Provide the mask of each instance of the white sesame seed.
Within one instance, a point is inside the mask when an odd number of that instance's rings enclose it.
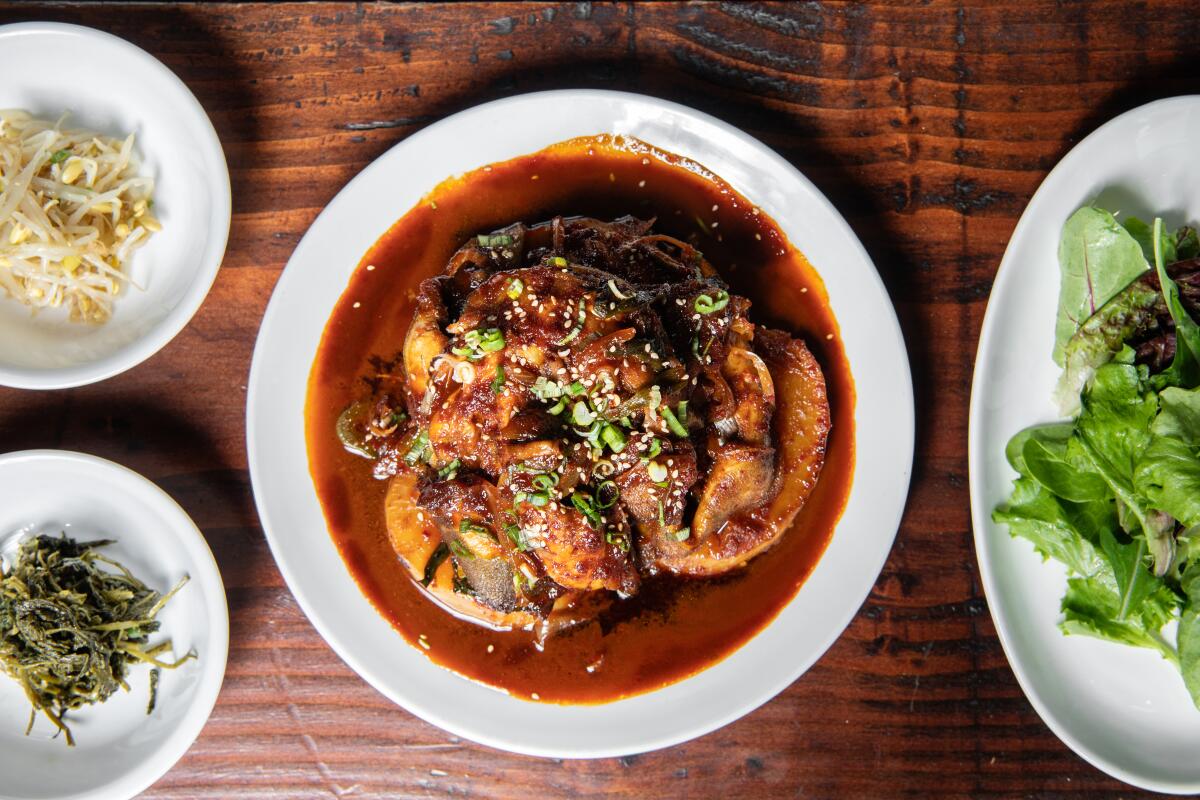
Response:
[[[367,271],[374,271],[376,267],[373,265],[367,265],[366,268]]]
[[[490,653],[494,652],[494,646],[495,645],[489,644],[487,648],[487,652]]]
[[[638,184],[639,188],[644,188],[646,183],[646,181],[644,180],[640,180]]]
[[[711,210],[714,212],[718,211],[720,205],[714,204]]]
[[[357,301],[353,303],[353,308],[357,309],[361,307],[361,303]]]

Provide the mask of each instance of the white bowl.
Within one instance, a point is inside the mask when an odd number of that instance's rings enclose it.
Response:
[[[123,800],[135,796],[161,777],[186,751],[199,734],[214,706],[225,672],[229,631],[225,594],[217,566],[203,536],[185,512],[158,486],[124,467],[96,457],[65,451],[39,450],[0,455],[0,552],[11,558],[20,539],[30,534],[63,532],[77,540],[114,539],[115,543],[99,551],[118,561],[152,587],[164,592],[186,575],[191,579],[160,612],[161,636],[170,636],[176,658],[194,649],[199,656],[175,670],[162,670],[155,711],[147,716],[149,669],[139,666],[130,668],[131,692],[118,692],[106,702],[67,715],[77,746],[69,747],[40,713],[30,736],[24,736],[31,706],[17,683],[0,672],[0,800]]]
[[[0,291],[0,385],[34,389],[56,389],[99,381],[133,367],[163,348],[188,322],[205,298],[221,263],[229,233],[231,209],[229,177],[220,141],[202,107],[180,79],[151,55],[120,38],[82,26],[36,22],[0,26],[0,108],[23,108],[40,117],[54,119],[69,110],[68,126],[92,128],[113,135],[136,134],[135,146],[142,159],[142,173],[156,178],[155,210],[164,227],[130,258],[129,275],[138,288],[131,287],[115,300],[113,316],[101,327],[68,322],[66,309],[44,310],[33,316],[29,308]]]
[[[912,390],[906,353],[891,303],[866,253],[844,220],[816,188],[784,160],[752,137],[707,115],[654,98],[616,92],[571,90],[519,96],[468,109],[407,138],[365,169],[326,207],[297,247],[272,296],[256,346],[248,393],[247,432],[250,468],[258,507],[272,551],[288,584],[314,625],[345,661],[377,689],[418,716],[459,735],[506,750],[553,757],[600,757],[648,751],[699,736],[746,714],[787,687],[823,653],[852,619],[877,577],[892,544],[907,493],[913,444]],[[856,385],[856,467],[848,503],[826,552],[793,601],[765,629],[729,657],[694,676],[660,690],[602,705],[566,706],[526,702],[468,680],[434,664],[396,632],[361,593],[331,541],[309,473],[303,415],[308,375],[324,325],[359,260],[373,243],[426,192],[449,176],[535,151],[569,138],[606,132],[633,136],[706,166],[770,215],[823,276]]]
[[[1128,112],[1102,126],[1075,146],[1044,180],[1019,221],[1000,266],[984,320],[972,388],[969,450],[971,499],[976,549],[985,592],[1001,643],[1020,685],[1046,724],[1075,752],[1111,776],[1149,790],[1190,794],[1200,792],[1200,761],[1194,755],[1200,736],[1200,712],[1194,707],[1177,669],[1153,652],[1080,636],[1064,636],[1057,627],[1066,581],[1065,569],[1056,562],[1043,563],[1028,541],[1010,537],[1007,527],[991,522],[991,511],[1010,494],[1014,473],[1005,458],[1005,444],[1018,430],[1059,417],[1050,397],[1059,371],[1051,359],[1060,276],[1056,253],[1063,223],[1078,207],[1090,203],[1148,220],[1162,215],[1169,228],[1200,219],[1200,163],[1194,156],[1200,138],[1200,95],[1157,101]]]

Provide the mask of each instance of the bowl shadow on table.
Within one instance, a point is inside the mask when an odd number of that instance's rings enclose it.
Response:
[[[1200,94],[1200,49],[1193,48],[1192,52],[1179,59],[1165,64],[1141,67],[1138,73],[1123,83],[1121,87],[1095,106],[1081,121],[1064,141],[1061,156],[1082,139],[1102,125],[1123,113],[1140,106],[1160,99],[1189,94]]]
[[[222,463],[219,449],[200,423],[154,404],[89,397],[73,396],[61,414],[49,413],[45,404],[30,404],[10,413],[0,413],[0,430],[6,433],[5,449],[61,448],[100,456],[139,472],[168,493],[192,518],[212,549],[227,590],[256,585],[256,575],[273,568],[261,536],[245,470],[230,468]]]

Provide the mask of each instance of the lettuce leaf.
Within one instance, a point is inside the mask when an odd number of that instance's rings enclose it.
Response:
[[[1144,392],[1141,370],[1131,365],[1110,363],[1098,369],[1091,385],[1084,391],[1081,413],[1075,425],[1083,450],[1099,475],[1111,489],[1121,509],[1131,515],[1143,535],[1154,562],[1154,573],[1159,576],[1165,574],[1174,557],[1173,521],[1164,518],[1134,486],[1134,467],[1153,439],[1150,429],[1158,410],[1157,396],[1150,392]],[[1131,535],[1140,531],[1124,526]]]
[[[1175,649],[1160,633],[1161,628],[1173,615],[1177,602],[1172,592],[1162,586],[1149,594],[1141,604],[1137,614],[1121,618],[1119,614],[1120,597],[1101,581],[1085,578],[1068,579],[1068,588],[1062,602],[1064,620],[1060,626],[1064,633],[1089,636],[1155,650],[1173,663],[1180,664],[1180,659]]]
[[[1066,346],[1079,328],[1096,312],[1149,268],[1149,264],[1138,241],[1107,210],[1086,206],[1076,211],[1064,225],[1058,251],[1061,274],[1061,281],[1055,346],[1053,352],[1054,361],[1061,366],[1065,364]]]
[[[1176,387],[1168,387],[1159,393],[1160,410],[1151,427],[1151,431],[1154,435],[1173,437],[1191,446],[1200,446],[1200,390],[1187,390]]]
[[[1195,705],[1200,709],[1200,564],[1194,564],[1185,571],[1181,580],[1181,588],[1186,598],[1181,612],[1177,637],[1178,657],[1183,678]]]
[[[1137,492],[1146,498],[1151,507],[1168,515],[1188,527],[1200,524],[1200,454],[1181,440],[1170,437],[1158,437],[1148,446],[1135,468],[1134,479]]]
[[[1116,295],[1078,329],[1065,346],[1062,365],[1063,369],[1054,392],[1054,400],[1063,416],[1074,416],[1080,410],[1080,392],[1093,376],[1096,369],[1112,360],[1124,347],[1126,341],[1139,331],[1149,326],[1155,319],[1160,293],[1142,281],[1136,281]]]
[[[1074,574],[1091,577],[1095,576],[1115,587],[1115,582],[1096,544],[1080,531],[1096,532],[1103,527],[1115,525],[1115,515],[1111,503],[1076,504],[1057,498],[1032,478],[1022,477],[1015,480],[1013,493],[1009,501],[1000,505],[993,513],[993,521],[1008,526],[1012,535],[1028,539],[1043,559],[1052,558],[1064,564]]]

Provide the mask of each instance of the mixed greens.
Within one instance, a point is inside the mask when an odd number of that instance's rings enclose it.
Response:
[[[1103,209],[1085,206],[1066,222],[1058,252],[1062,276],[1054,357],[1063,370],[1054,398],[1070,421],[1028,428],[1011,439],[1005,454],[1018,474],[1011,497],[993,512],[994,521],[1008,525],[1012,535],[1029,539],[1040,554],[1064,563],[1070,574],[1062,604],[1064,633],[1088,635],[1158,651],[1179,668],[1194,702],[1200,707],[1200,326],[1200,244],[1192,227],[1167,232],[1159,218],[1149,225],[1133,217],[1122,221]],[[1174,643],[1167,623],[1179,621]]]

